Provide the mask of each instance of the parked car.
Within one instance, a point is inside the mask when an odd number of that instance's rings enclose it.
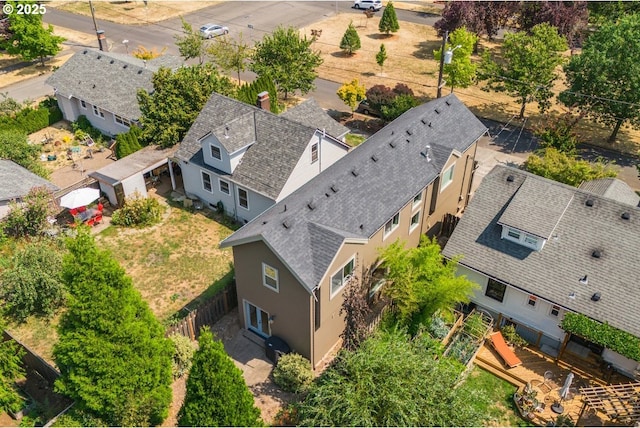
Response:
[[[381,0],[355,0],[354,5],[353,7],[357,9],[366,9],[370,10],[377,11],[381,9],[383,5]]]
[[[218,36],[225,35],[229,33],[229,29],[228,27],[215,24],[204,24],[200,29],[200,33],[202,37],[209,39]]]
[[[379,111],[371,106],[367,100],[366,99],[362,101],[361,101],[357,108],[356,107],[356,112],[368,115],[379,117],[381,116]]]

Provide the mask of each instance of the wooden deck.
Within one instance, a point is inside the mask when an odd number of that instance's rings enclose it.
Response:
[[[603,372],[598,361],[594,358],[590,359],[583,359],[568,352],[564,354],[562,360],[556,363],[554,359],[534,348],[516,349],[516,354],[522,361],[522,365],[509,369],[504,364],[498,354],[485,343],[476,357],[475,364],[504,379],[522,389],[528,382],[537,392],[536,399],[545,405],[543,411],[537,413],[533,423],[544,426],[548,422],[555,419],[558,415],[551,410],[551,405],[559,399],[559,392],[563,385],[568,374],[572,372],[574,377],[568,398],[562,402],[564,409],[564,414],[570,416],[575,424],[583,403],[579,393],[579,388],[583,387],[633,382],[632,380],[617,373]],[[580,426],[623,426],[611,422],[603,415],[587,409],[580,420]],[[545,373],[551,373],[554,377],[545,380]]]

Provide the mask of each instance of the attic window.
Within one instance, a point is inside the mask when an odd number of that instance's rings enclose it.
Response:
[[[360,174],[359,173],[355,168],[351,170],[351,174],[355,177],[356,177]]]
[[[594,250],[592,253],[592,257],[597,259],[601,258],[602,254],[600,250]]]
[[[593,207],[594,203],[594,200],[592,199],[587,199],[585,203],[585,205],[589,207]]]
[[[374,154],[371,156],[371,160],[374,162],[377,162],[378,161],[378,157]]]
[[[628,212],[624,212],[621,214],[621,218],[625,220],[630,220],[630,213]]]
[[[508,182],[513,182],[515,178],[514,177],[513,175],[509,175],[506,180]]]

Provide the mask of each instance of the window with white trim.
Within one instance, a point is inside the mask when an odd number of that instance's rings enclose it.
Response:
[[[203,189],[209,192],[212,192],[211,176],[210,174],[203,171],[201,171],[201,174]]]
[[[353,272],[355,264],[355,257],[350,260],[331,277],[331,297],[332,297],[343,288],[346,283],[350,278]]]
[[[414,208],[420,205],[420,203],[422,200],[422,191],[415,196],[413,200],[413,204],[412,207]]]
[[[420,211],[417,211],[411,218],[409,232],[411,232],[419,225],[420,221]]]
[[[382,238],[385,238],[396,229],[399,225],[399,218],[400,214],[398,211],[393,217],[393,218],[386,223],[384,229],[384,237]]]
[[[560,307],[557,305],[552,305],[550,310],[549,315],[552,317],[558,317],[560,311]]]
[[[131,126],[131,122],[121,116],[117,115],[114,114],[114,120],[116,123],[128,128]]]
[[[503,302],[506,290],[506,284],[490,279],[488,280],[487,288],[485,294],[486,296],[496,300],[500,302]]]
[[[316,163],[314,162],[318,161],[319,153],[318,149],[319,147],[318,143],[314,143],[311,147],[311,163]]]
[[[519,231],[515,230],[510,228],[508,231],[507,236],[514,239],[519,240],[520,240],[521,235]]]
[[[84,100],[80,100],[80,104],[83,109],[87,109],[87,106],[85,101]]]
[[[441,192],[452,183],[454,175],[454,169],[455,165],[456,164],[452,165],[446,170],[444,172],[441,176],[440,185],[440,190]]]
[[[220,147],[214,145],[210,145],[211,156],[215,159],[221,160],[221,151]]]
[[[527,305],[528,307],[533,308],[536,306],[537,302],[537,297],[532,295],[529,295],[527,299]]]
[[[538,244],[538,238],[527,234],[524,239],[524,243],[532,247],[536,248]]]
[[[279,290],[278,270],[275,268],[263,262],[262,267],[263,285],[266,287],[278,292]]]
[[[229,194],[229,192],[230,194],[229,183],[223,180],[219,179],[219,188],[222,193]]]
[[[244,208],[249,210],[248,197],[248,193],[245,189],[239,188],[238,189],[238,197],[239,205]]]
[[[103,110],[98,107],[94,105],[93,106],[93,114],[98,117],[100,117],[104,119],[105,117]]]

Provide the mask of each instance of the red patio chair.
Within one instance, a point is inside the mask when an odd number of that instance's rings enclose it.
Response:
[[[99,203],[97,206],[98,211],[102,212],[104,207],[102,203]]]
[[[69,210],[70,214],[74,217],[78,214],[78,210],[74,208]]]
[[[86,225],[91,226],[89,227],[93,227],[95,223],[95,219],[93,218],[89,219],[86,223]]]
[[[87,209],[87,207],[85,206],[81,206],[83,207],[78,207],[77,210],[79,213],[85,212]]]
[[[95,224],[100,224],[102,221],[103,216],[102,213],[98,213],[93,219]]]

